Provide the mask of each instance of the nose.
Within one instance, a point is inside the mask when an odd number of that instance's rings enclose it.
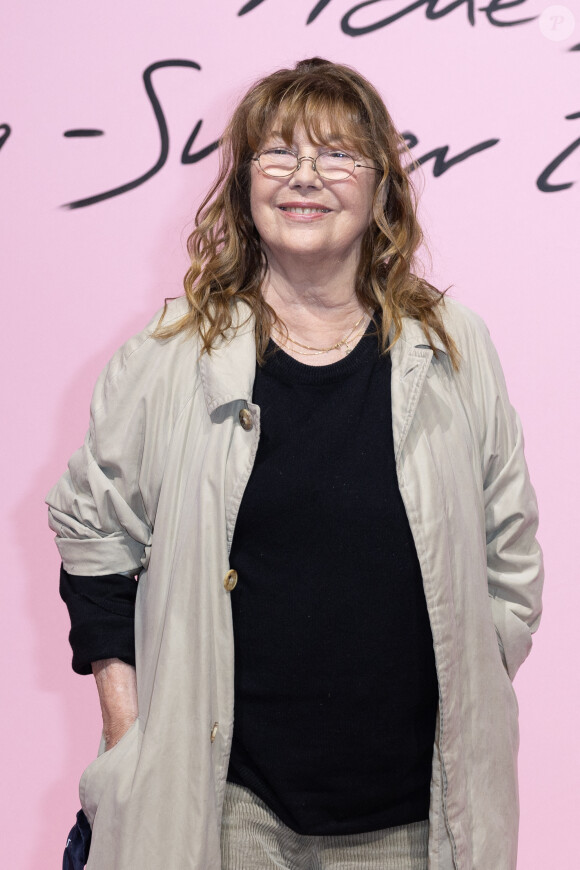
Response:
[[[304,156],[299,159],[299,165],[297,169],[291,177],[289,182],[291,187],[305,187],[322,188],[322,181],[319,175],[314,168],[314,157]]]

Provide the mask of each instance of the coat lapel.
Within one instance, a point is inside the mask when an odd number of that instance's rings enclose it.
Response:
[[[241,400],[251,402],[256,367],[255,322],[252,312],[247,305],[240,303],[234,315],[237,319],[230,330],[227,338],[218,342],[210,354],[204,353],[200,359],[200,373],[207,408],[209,415],[218,407],[232,401]]]
[[[421,326],[417,321],[407,318],[403,319],[403,333],[390,352],[392,368],[391,383],[392,417],[395,458],[398,462],[408,433],[416,411],[428,370],[433,358],[433,353]],[[446,353],[446,349],[438,337],[434,335],[433,342],[438,351]]]

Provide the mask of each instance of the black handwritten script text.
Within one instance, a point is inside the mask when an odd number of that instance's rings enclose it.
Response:
[[[152,79],[154,73],[160,69],[180,67],[200,71],[202,67],[194,61],[178,59],[155,62],[147,67],[142,75],[146,93],[153,109],[160,141],[160,151],[156,162],[150,169],[136,178],[126,183],[97,194],[67,203],[64,208],[75,209],[89,206],[128,192],[148,181],[165,165],[169,152],[169,132],[162,106],[153,86]],[[198,120],[182,151],[181,160],[183,164],[195,163],[211,154],[219,145],[218,141],[213,142],[196,152],[190,151],[200,131],[203,121]],[[70,138],[85,136],[98,136],[103,135],[103,131],[95,129],[73,129],[65,132],[64,136]]]
[[[153,86],[152,77],[159,70],[171,67],[182,67],[200,71],[200,65],[191,60],[166,60],[153,63],[146,68],[143,74],[144,87],[153,110],[160,145],[158,158],[152,167],[132,180],[102,192],[69,202],[62,207],[70,209],[83,208],[129,192],[153,178],[165,165],[169,154],[169,131],[163,108]],[[437,178],[456,166],[499,144],[500,138],[487,138],[449,157],[449,152],[452,146],[448,144],[435,147],[416,157],[420,140],[414,132],[406,132],[401,134],[412,153],[411,161],[406,168],[410,173],[432,160],[432,175]],[[574,180],[557,184],[549,182],[550,177],[558,168],[580,145],[579,137],[554,158],[539,175],[536,182],[538,189],[543,192],[563,191],[573,186]],[[181,164],[194,164],[207,157],[219,147],[219,141],[213,141],[198,150],[192,150],[204,123],[200,118],[195,124],[190,135],[181,152]],[[65,131],[64,136],[68,138],[97,137],[104,135],[103,130],[92,128],[76,128]],[[0,148],[11,131],[7,124],[0,126]],[[580,118],[580,112],[565,116],[568,120]]]
[[[160,141],[160,150],[158,159],[151,168],[133,180],[103,192],[72,201],[62,206],[69,209],[83,208],[129,192],[149,180],[162,169],[167,160],[169,152],[169,131],[161,103],[153,87],[152,76],[157,70],[170,67],[185,67],[200,71],[201,67],[196,62],[187,60],[167,60],[155,62],[146,68],[143,74],[144,87],[153,109]],[[452,157],[447,157],[450,145],[437,147],[416,159],[407,167],[410,172],[433,158],[433,176],[438,177],[451,168],[482,151],[497,144],[500,139],[488,139],[471,147]],[[214,141],[199,150],[191,152],[204,121],[198,120],[182,150],[181,157],[181,164],[196,163],[208,156],[219,146],[219,141]],[[97,137],[104,135],[104,131],[93,128],[74,128],[64,132],[65,138]],[[416,148],[420,140],[413,132],[402,134],[409,148]]]
[[[365,0],[358,3],[343,15],[340,24],[342,32],[351,37],[362,36],[388,26],[408,15],[424,7],[426,20],[435,21],[462,7],[469,25],[476,26],[476,13],[484,13],[488,23],[496,27],[508,27],[520,25],[533,21],[537,16],[514,19],[507,19],[499,16],[510,8],[524,4],[528,0],[490,0],[486,6],[476,6],[476,0],[452,0],[445,5],[439,0],[415,0],[409,3],[401,2],[395,3],[399,8],[387,17],[380,17],[370,23],[357,25],[352,21],[362,10],[378,5],[384,10],[386,2],[392,8],[394,0]],[[306,23],[310,24],[331,4],[333,0],[318,0],[309,14]],[[250,0],[238,12],[239,16],[245,15],[264,3],[267,0]]]
[[[414,12],[423,10],[427,20],[434,21],[462,9],[467,23],[473,27],[483,14],[489,25],[505,28],[525,24],[534,20],[539,16],[515,17],[519,13],[508,11],[526,4],[529,0],[488,0],[487,5],[477,6],[475,0],[364,0],[349,8],[340,21],[341,31],[350,36],[362,36],[385,27]],[[153,84],[153,75],[166,68],[183,68],[201,72],[201,67],[196,61],[185,59],[169,59],[151,63],[142,74],[145,92],[154,114],[159,145],[159,154],[153,166],[128,182],[95,194],[71,201],[62,207],[70,209],[83,208],[129,192],[153,178],[166,164],[169,154],[169,130],[164,111]],[[449,157],[450,144],[438,146],[417,157],[413,154],[407,169],[410,173],[432,159],[432,175],[437,178],[455,166],[498,144],[500,139],[491,137]],[[577,137],[548,162],[536,179],[536,187],[543,193],[561,192],[570,188],[577,182],[572,180],[552,182],[550,177],[574,154],[580,158],[580,137]],[[213,141],[194,151],[203,123],[200,118],[194,125],[191,133],[181,151],[181,164],[194,164],[206,158],[219,147],[219,140]],[[99,137],[105,135],[103,130],[95,128],[72,128],[62,134],[68,139]],[[311,24],[332,4],[334,0],[317,0],[309,13],[306,24]],[[238,16],[244,16],[261,6],[269,0],[249,0],[238,10]],[[12,132],[9,123],[0,123],[0,150],[4,147]],[[420,141],[414,133],[408,132],[402,135],[410,149],[416,149]],[[566,120],[580,120],[580,111],[566,115]],[[368,16],[373,7],[378,16],[369,23]],[[580,54],[580,42],[567,50]],[[385,17],[380,17],[386,5],[393,12]],[[364,23],[360,16],[364,11],[367,17]],[[294,8],[285,3],[285,10]]]
[[[447,158],[449,147],[448,145],[442,146],[435,148],[418,158],[413,158],[413,162],[408,168],[409,172],[433,159],[433,176],[438,177],[455,165],[459,164],[470,157],[499,143],[500,139],[488,139],[469,148],[453,157]],[[409,148],[416,148],[419,142],[418,138],[411,132],[406,132],[402,134]]]
[[[146,68],[143,74],[144,87],[154,112],[160,141],[160,152],[157,160],[151,168],[131,181],[99,193],[66,203],[64,208],[75,209],[86,207],[129,192],[149,180],[162,169],[167,160],[169,152],[169,132],[163,108],[153,86],[152,79],[153,74],[160,69],[172,67],[184,67],[200,71],[202,67],[194,61],[186,60],[167,60],[153,63]],[[446,145],[435,148],[413,161],[408,167],[410,172],[433,158],[433,176],[438,177],[455,165],[498,143],[500,139],[488,139],[471,147],[452,157],[447,157],[450,146]],[[198,119],[181,153],[181,164],[195,163],[210,155],[219,145],[219,141],[215,141],[196,151],[191,150],[204,122]],[[95,137],[105,135],[103,130],[92,128],[74,128],[64,132],[64,136],[68,138]],[[406,133],[402,135],[410,148],[415,148],[419,141],[414,133]]]
[[[88,128],[78,128],[65,131],[63,135],[68,138],[94,137],[104,135],[104,131],[98,129]]]
[[[144,71],[142,76],[145,92],[153,110],[159,142],[159,154],[153,166],[130,181],[107,190],[66,203],[63,208],[76,209],[87,207],[129,192],[153,178],[163,167],[167,161],[169,153],[169,131],[164,111],[153,84],[153,75],[164,68],[184,68],[200,72],[202,67],[195,61],[186,59],[169,59],[152,63]],[[449,157],[450,145],[443,145],[432,148],[419,156],[415,156],[419,140],[413,132],[405,132],[403,136],[409,149],[413,149],[411,160],[406,168],[410,172],[432,160],[432,175],[437,178],[459,164],[500,143],[499,137],[486,139],[454,155]],[[576,184],[576,180],[551,181],[552,177],[573,154],[580,159],[580,135],[551,159],[536,178],[536,186],[542,193],[553,193],[568,190]],[[200,118],[194,125],[191,133],[181,151],[181,163],[186,165],[197,163],[212,154],[219,146],[219,140],[213,141],[194,151],[194,147],[204,122]],[[471,0],[455,0],[440,10],[435,9],[439,0],[417,0],[395,14],[400,16],[420,7],[425,6],[427,16],[435,17],[446,14],[462,5],[467,5],[469,11],[474,9]],[[68,139],[83,138],[96,138],[104,135],[104,131],[96,128],[74,128],[65,131],[63,135]],[[499,0],[493,0],[487,7],[479,7],[479,11],[504,8],[521,4],[527,0],[505,0],[503,8]],[[0,123],[0,150],[4,147],[12,132],[9,123]],[[311,12],[309,22],[319,15],[333,0],[320,0]],[[241,9],[239,14],[246,14],[267,0],[251,0]],[[369,6],[384,0],[368,0],[351,9],[350,15],[364,6]],[[580,111],[565,115],[566,120],[580,121]],[[567,50],[580,54],[580,42]],[[392,16],[378,23],[382,26],[396,19]],[[523,23],[532,19],[522,19],[509,24]]]
[[[547,165],[538,178],[536,182],[538,188],[543,192],[555,192],[568,189],[575,183],[571,181],[557,184],[553,184],[549,181],[550,177],[570,155],[580,147],[580,138],[577,138],[563,150]],[[567,120],[576,120],[580,119],[580,111],[565,116]]]
[[[11,128],[7,123],[2,123],[0,126],[0,150],[4,146],[11,133]]]

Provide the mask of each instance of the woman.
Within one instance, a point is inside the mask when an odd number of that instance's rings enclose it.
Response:
[[[61,590],[72,616],[73,668],[96,675],[103,712],[103,750],[81,778],[81,803],[94,831],[88,865],[92,870],[357,867],[399,870],[514,870],[517,844],[517,704],[510,681],[527,655],[539,621],[542,578],[535,497],[526,470],[519,421],[510,405],[497,357],[481,320],[412,274],[414,253],[421,241],[409,179],[400,162],[403,143],[374,87],[350,68],[313,58],[260,80],[239,103],[223,139],[221,173],[198,213],[184,298],[170,301],[146,329],[118,351],[96,385],[89,435],[47,500],[63,563]]]

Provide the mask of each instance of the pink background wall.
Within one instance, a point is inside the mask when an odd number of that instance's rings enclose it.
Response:
[[[378,85],[399,127],[417,138],[413,153],[420,157],[438,148],[451,166],[439,173],[432,157],[423,166],[421,214],[432,253],[431,279],[484,316],[500,351],[514,403],[523,419],[530,467],[541,506],[541,538],[546,557],[545,615],[533,653],[515,681],[521,710],[521,807],[520,868],[571,870],[578,866],[577,828],[580,791],[578,639],[580,518],[578,508],[578,288],[577,275],[580,191],[580,0],[568,0],[560,13],[546,12],[543,0],[524,0],[488,13],[467,0],[443,15],[451,0],[432,0],[429,19],[426,4],[388,24],[356,36],[340,27],[354,0],[331,0],[307,26],[315,0],[265,0],[240,17],[243,0],[40,2],[13,5],[0,35],[3,69],[0,102],[0,127],[0,214],[3,222],[0,282],[4,296],[2,334],[3,487],[2,646],[2,868],[59,868],[65,839],[78,807],[77,780],[97,749],[101,723],[92,678],[77,677],[70,669],[67,616],[57,592],[58,556],[47,527],[43,498],[84,436],[93,381],[114,349],[147,321],[166,295],[178,295],[186,262],[184,244],[193,212],[216,169],[215,154],[193,163],[181,163],[180,155],[197,121],[204,120],[191,152],[215,142],[237,97],[257,76],[315,53],[353,65]],[[141,78],[148,65],[168,59],[194,61],[202,68],[168,67],[153,72],[152,82],[167,123],[170,149],[165,164],[150,179],[129,191],[74,210],[60,206],[124,186],[153,169],[160,155],[161,134]],[[405,9],[411,0],[374,0],[348,18],[351,28],[364,28]],[[549,164],[568,150],[547,181],[565,189],[545,191],[539,178]],[[101,137],[66,138],[62,133],[77,128],[100,128]],[[490,139],[494,144],[452,164],[454,157]]]

